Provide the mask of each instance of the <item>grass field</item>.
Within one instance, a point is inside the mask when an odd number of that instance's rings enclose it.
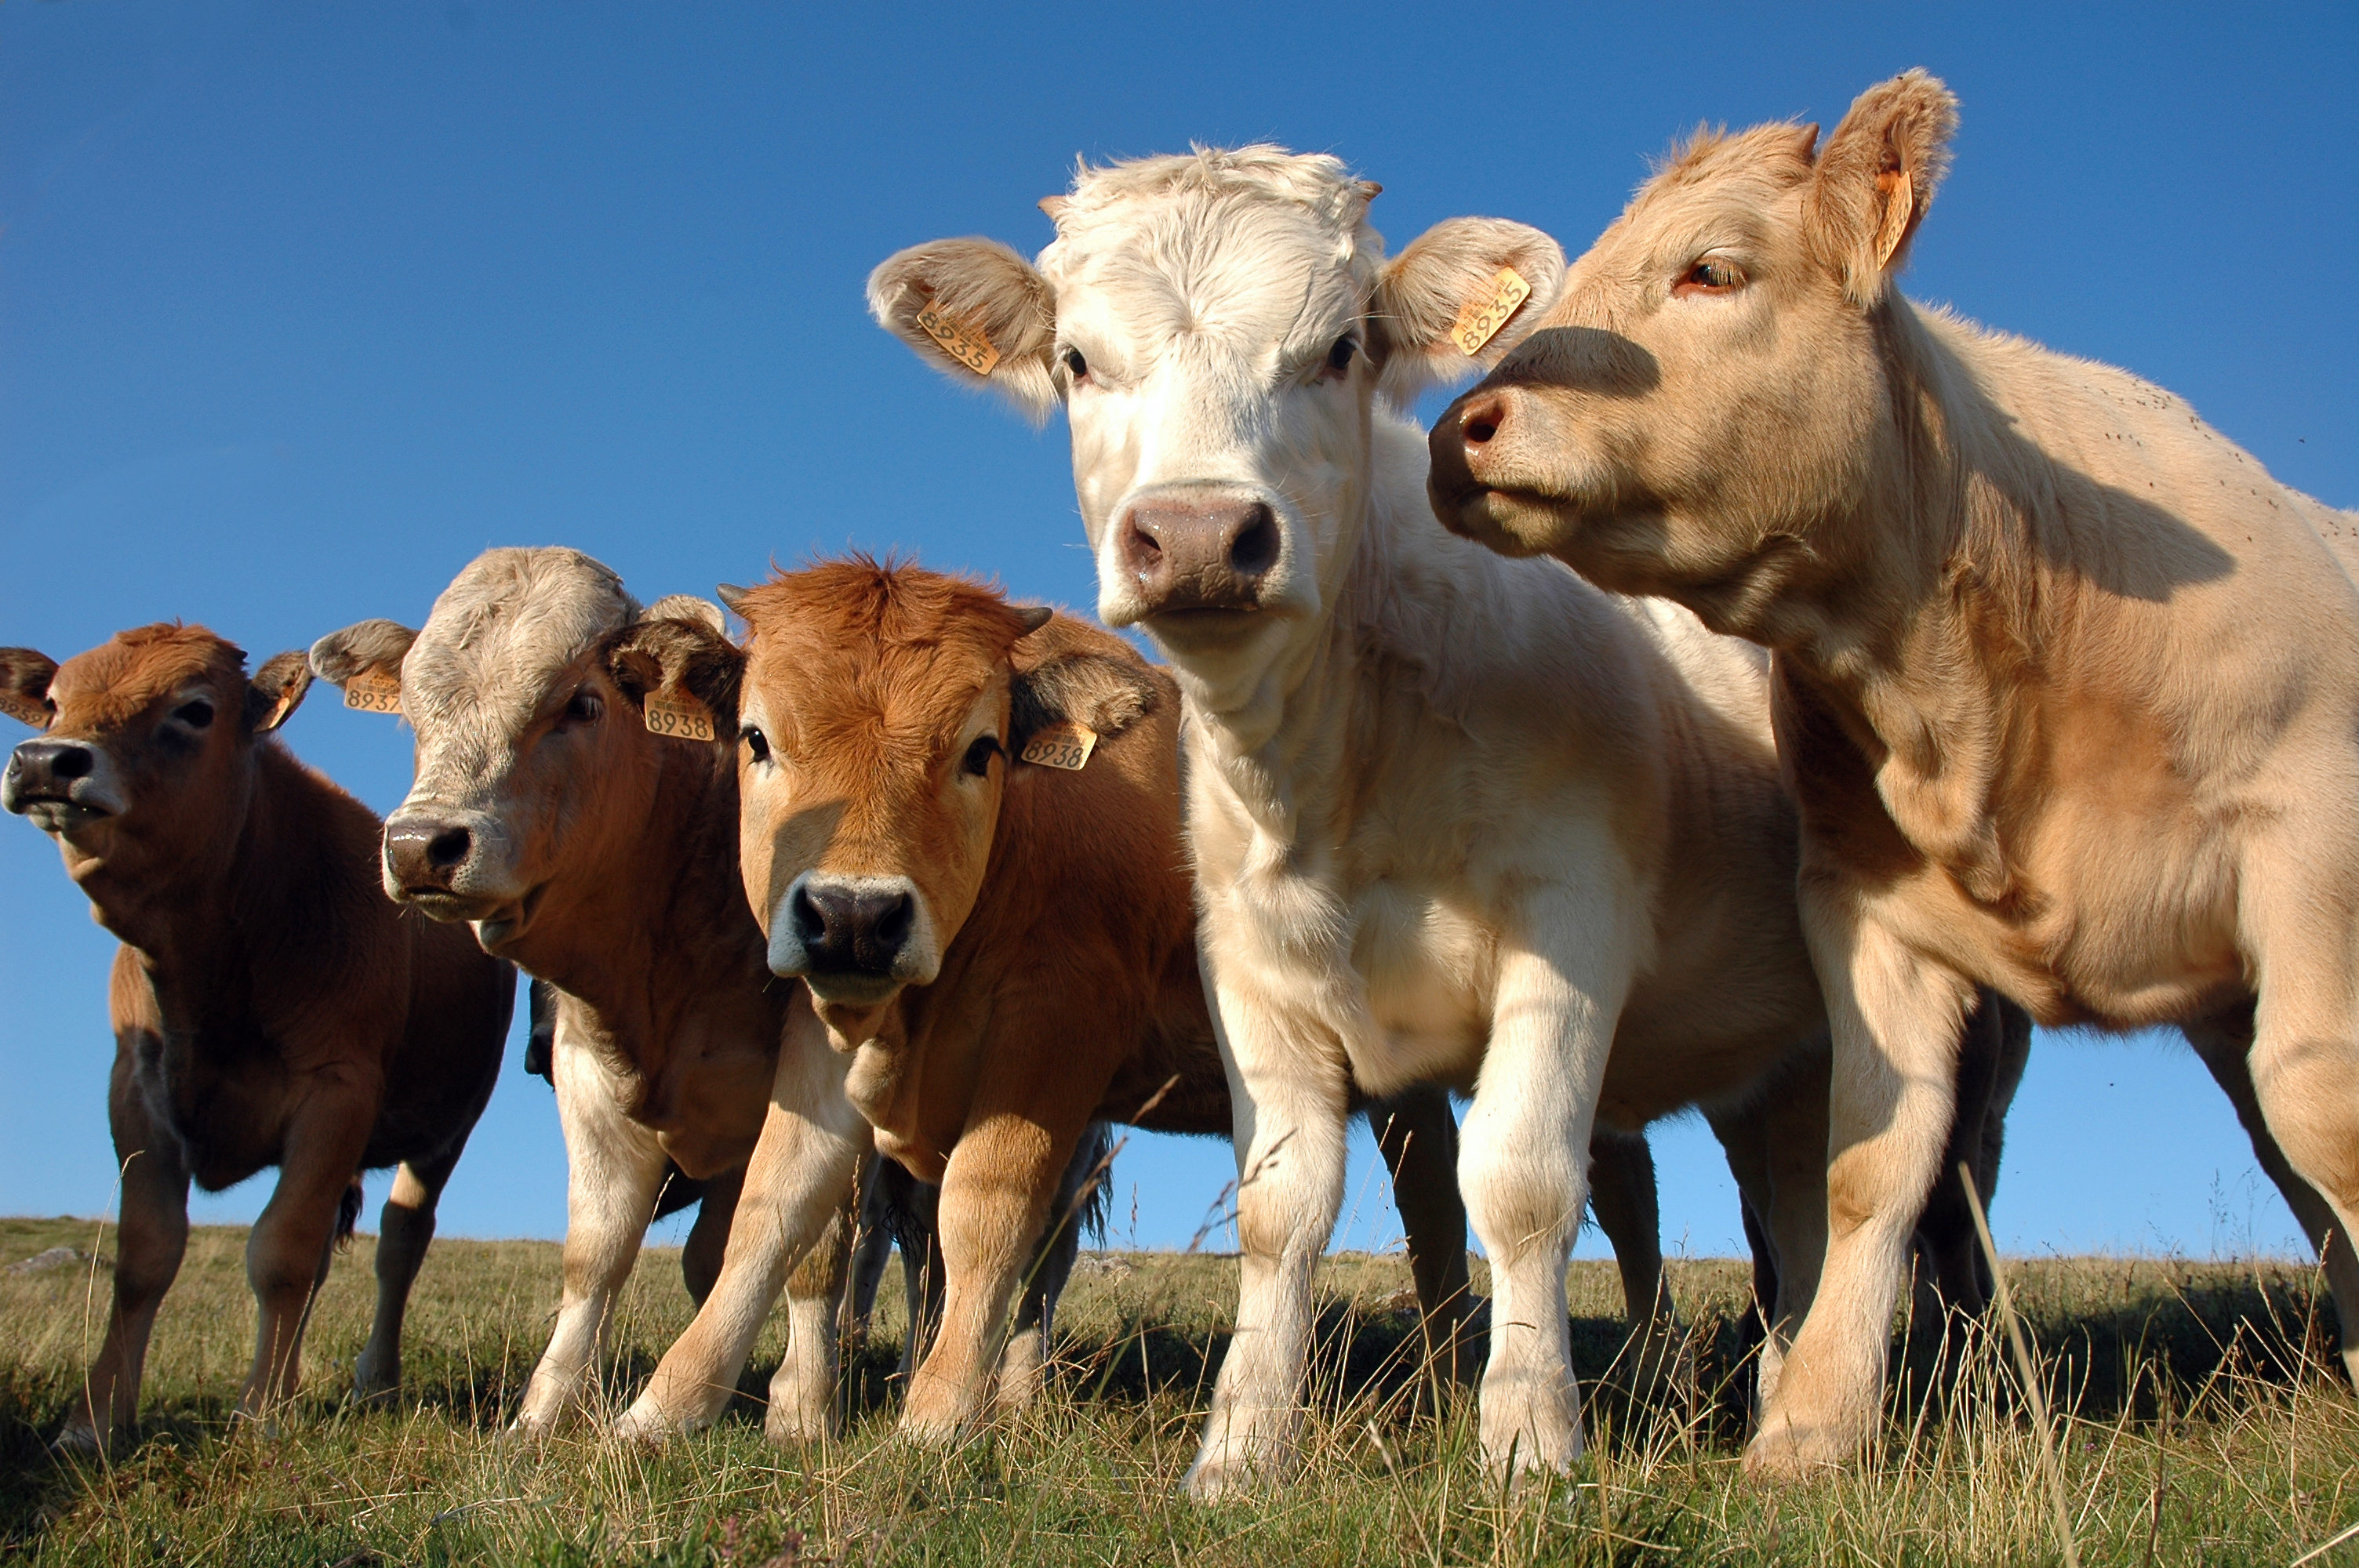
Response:
[[[558,1302],[558,1249],[546,1243],[438,1242],[413,1298],[404,1396],[394,1409],[352,1410],[339,1399],[370,1305],[368,1238],[338,1260],[310,1332],[304,1399],[269,1437],[227,1422],[253,1333],[239,1229],[201,1228],[158,1324],[148,1368],[142,1440],[106,1465],[58,1463],[44,1449],[102,1325],[111,1239],[88,1222],[0,1220],[0,1264],[63,1244],[100,1255],[98,1263],[0,1277],[0,1557],[41,1563],[734,1565],[840,1563],[1234,1563],[1266,1568],[1357,1563],[2030,1563],[2061,1561],[2057,1491],[2082,1563],[2294,1563],[2359,1520],[2359,1405],[2330,1376],[2331,1309],[2306,1269],[2067,1259],[2009,1267],[2051,1402],[2061,1487],[2044,1482],[2040,1442],[1998,1340],[1972,1343],[1937,1396],[1897,1392],[1885,1449],[1856,1474],[1805,1489],[1765,1493],[1743,1481],[1740,1312],[1746,1272],[1726,1261],[1673,1265],[1673,1291],[1691,1328],[1690,1378],[1642,1401],[1616,1386],[1620,1296],[1608,1265],[1575,1265],[1572,1301],[1593,1444],[1575,1477],[1502,1492],[1476,1461],[1470,1395],[1430,1408],[1411,1374],[1406,1266],[1389,1256],[1330,1260],[1309,1455],[1298,1478],[1255,1502],[1201,1510],[1176,1497],[1234,1306],[1234,1260],[1156,1254],[1085,1255],[1060,1320],[1056,1397],[951,1454],[915,1451],[891,1440],[898,1310],[888,1310],[853,1360],[843,1440],[805,1452],[766,1445],[757,1400],[779,1350],[773,1331],[720,1427],[656,1451],[603,1441],[595,1418],[538,1447],[500,1436]],[[625,1301],[603,1401],[625,1400],[690,1314],[673,1253],[650,1250]],[[2359,1563],[2359,1537],[2307,1561]]]

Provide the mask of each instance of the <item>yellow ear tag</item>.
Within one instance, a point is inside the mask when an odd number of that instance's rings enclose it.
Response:
[[[1073,772],[1084,768],[1099,738],[1095,732],[1075,722],[1064,721],[1037,730],[1021,750],[1020,762]]]
[[[1878,179],[1886,201],[1876,242],[1876,266],[1880,270],[1888,263],[1907,232],[1913,214],[1913,182],[1906,169],[1888,173]]]
[[[1487,294],[1470,300],[1464,305],[1449,334],[1453,345],[1471,358],[1495,337],[1533,291],[1527,282],[1510,266],[1496,273]]]
[[[982,377],[988,377],[1000,359],[999,352],[981,329],[950,317],[930,302],[918,313],[917,323],[951,356]]]
[[[708,742],[718,738],[714,719],[709,708],[693,697],[668,691],[648,692],[644,701],[644,718],[647,730],[658,735]]]
[[[349,708],[396,716],[402,714],[400,678],[373,665],[350,677],[343,685],[343,705]]]

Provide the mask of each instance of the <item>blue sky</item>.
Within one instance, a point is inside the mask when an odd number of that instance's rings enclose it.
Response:
[[[416,620],[459,567],[487,545],[570,543],[608,560],[647,600],[854,545],[996,576],[1023,596],[1093,601],[1060,423],[1042,432],[939,380],[864,316],[866,270],[904,243],[976,232],[1035,251],[1050,234],[1034,202],[1091,160],[1260,138],[1337,154],[1386,187],[1374,215],[1397,249],[1440,217],[1485,212],[1539,224],[1576,253],[1615,214],[1654,153],[1695,123],[1837,117],[1864,86],[1913,64],[1940,73],[1964,100],[1955,169],[1918,243],[1908,291],[2070,351],[2124,364],[2180,393],[2288,483],[2358,507],[2359,13],[2347,4],[2205,16],[2168,7],[1043,7],[977,16],[870,6],[19,3],[0,7],[0,636],[65,657],[130,624],[176,616],[206,622],[261,657],[367,615]],[[1995,1226],[2011,1250],[2292,1250],[2293,1228],[2209,1079],[2176,1043],[2041,1036],[2013,1122]],[[103,1109],[105,939],[38,832],[0,820],[0,1213],[102,1213],[113,1200]],[[446,1235],[559,1235],[564,1162],[550,1096],[510,1067],[444,1203]],[[1232,1170],[1226,1146],[1137,1137],[1116,1169],[1115,1238],[1184,1245]],[[288,743],[382,811],[407,787],[407,735],[329,697],[291,722]],[[1659,1131],[1666,1242],[1701,1255],[1740,1251],[1734,1195],[1710,1139],[1691,1121]],[[1381,1245],[1396,1227],[1364,1158],[1354,1172],[1344,1239]],[[268,1178],[196,1203],[201,1219],[249,1218]]]

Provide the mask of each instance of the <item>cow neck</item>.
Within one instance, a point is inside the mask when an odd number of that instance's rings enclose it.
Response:
[[[1370,469],[1362,514],[1345,520],[1338,536],[1349,542],[1349,565],[1322,589],[1322,608],[1309,633],[1291,643],[1246,707],[1228,711],[1213,710],[1181,670],[1190,765],[1210,764],[1264,831],[1290,843],[1310,832],[1310,819],[1345,809],[1361,771],[1357,762],[1377,743],[1375,730],[1386,721],[1370,687],[1375,678],[1394,683],[1383,696],[1387,715],[1403,700],[1448,687],[1465,624],[1451,629],[1461,599],[1479,598],[1487,579],[1501,571],[1529,568],[1468,547],[1436,560],[1430,550],[1411,547],[1413,529],[1439,530],[1424,492],[1429,457],[1423,430],[1379,407],[1372,416]]]
[[[657,1073],[681,1017],[707,1005],[729,1003],[768,980],[760,938],[737,873],[737,806],[733,752],[723,745],[649,738],[657,774],[644,817],[616,834],[608,855],[575,869],[568,899],[543,913],[506,955],[592,1008],[610,1038],[644,1073]]]

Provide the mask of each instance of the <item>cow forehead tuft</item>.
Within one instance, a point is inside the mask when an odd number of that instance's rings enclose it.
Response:
[[[601,639],[636,619],[640,608],[611,568],[581,552],[563,547],[494,549],[476,558],[440,595],[411,653],[408,671],[425,676],[452,667],[562,667]]]
[[[61,665],[51,683],[63,722],[103,724],[124,721],[196,680],[208,677],[244,684],[245,652],[206,628],[168,622],[131,629]]]

